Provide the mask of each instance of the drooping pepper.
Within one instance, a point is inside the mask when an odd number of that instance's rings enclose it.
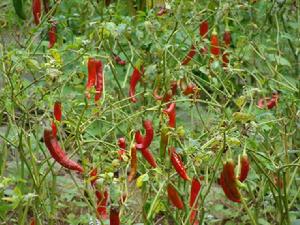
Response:
[[[222,187],[224,192],[228,199],[234,202],[240,203],[241,201],[241,196],[239,190],[237,186],[237,179],[235,176],[234,170],[235,166],[233,160],[229,160],[224,164],[222,173],[221,174],[219,182]]]
[[[199,27],[199,33],[200,35],[203,39],[206,38],[207,34],[208,34],[209,26],[208,22],[209,21],[205,20],[202,22],[201,23]]]
[[[53,47],[56,42],[57,39],[56,34],[57,30],[56,26],[56,22],[52,21],[54,22],[51,22],[51,25],[48,32],[49,43],[48,46],[49,49]]]
[[[142,143],[138,143],[136,144],[136,148],[141,149],[143,149],[148,148],[152,141],[154,136],[154,132],[152,124],[153,123],[149,120],[145,120],[143,124],[144,128],[146,132],[144,139],[143,137],[143,141]],[[137,139],[136,141],[138,142]]]
[[[198,196],[201,188],[201,184],[199,179],[195,178],[193,178],[192,181],[190,194],[190,198],[189,205],[192,211],[190,217],[190,223],[194,225],[197,224],[196,217],[197,213],[198,203],[196,202]]]
[[[154,157],[151,152],[148,148],[144,148],[139,150],[141,151],[141,152],[143,156],[153,168],[156,168],[157,166],[157,164]],[[135,139],[138,144],[141,144],[143,142],[143,138],[140,132],[141,131],[136,131],[135,135]]]
[[[220,55],[220,50],[218,38],[218,34],[216,30],[217,29],[214,29],[211,36],[211,46],[210,50],[212,55],[217,57],[218,56]]]
[[[190,179],[187,173],[183,163],[179,156],[176,152],[176,151],[175,147],[171,147],[170,149],[169,147],[169,151],[171,162],[174,168],[180,176],[181,177],[185,180],[190,180]]]
[[[90,94],[89,92],[91,88],[95,86],[96,80],[96,60],[93,58],[89,58],[88,61],[88,78],[86,86],[86,96],[89,100],[90,98]]]
[[[242,183],[247,177],[250,169],[250,167],[249,159],[247,155],[248,154],[243,154],[241,158],[240,159],[240,172],[238,178]]]
[[[96,60],[95,63],[96,74],[95,89],[96,90],[95,97],[95,102],[97,103],[101,97],[102,96],[103,88],[104,79],[103,72],[103,66],[101,60]]]
[[[136,103],[137,101],[136,96],[135,98],[136,86],[137,84],[140,80],[142,76],[143,71],[143,67],[141,70],[142,71],[141,73],[137,67],[135,67],[133,72],[131,76],[130,82],[129,95],[131,102]]]
[[[122,60],[119,55],[113,53],[114,58],[115,62],[119,65],[124,66],[126,65],[126,61]]]
[[[192,45],[190,50],[187,55],[183,60],[181,63],[181,65],[187,65],[195,55],[196,53],[196,49],[194,45]]]
[[[36,25],[39,25],[41,17],[41,1],[39,0],[32,0],[32,10],[34,18],[34,21]]]
[[[110,212],[110,225],[120,225],[119,210],[116,208],[112,206],[111,205]]]
[[[174,186],[172,184],[168,184],[167,189],[168,198],[173,205],[177,208],[180,209],[184,209],[184,204],[182,200]]]
[[[164,113],[168,115],[169,119],[169,127],[175,128],[176,124],[176,103],[171,103],[168,108],[163,110]]]
[[[54,104],[54,108],[53,112],[55,120],[60,121],[61,121],[62,117],[62,111],[61,102],[56,101]],[[57,129],[56,125],[54,121],[53,120],[51,124],[52,130],[52,132],[55,137],[57,134]]]
[[[103,220],[106,220],[108,218],[107,209],[108,196],[108,192],[106,189],[102,194],[100,191],[96,191],[97,203],[97,211],[100,216]]]
[[[78,171],[79,173],[83,173],[83,168],[79,164],[72,160],[68,158],[68,157],[64,151],[63,151],[58,142],[56,137],[53,135],[52,130],[46,129],[44,131],[44,140],[45,144],[51,155],[59,164],[68,169]]]

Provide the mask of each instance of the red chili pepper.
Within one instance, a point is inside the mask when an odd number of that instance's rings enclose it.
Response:
[[[163,102],[169,102],[172,98],[173,97],[172,90],[170,90],[164,95],[163,100]]]
[[[56,125],[54,121],[51,122],[52,133],[55,138],[57,135],[57,129]]]
[[[167,109],[163,110],[164,113],[168,115],[169,119],[169,126],[173,128],[175,128],[176,124],[176,103],[171,103]]]
[[[199,27],[199,33],[200,35],[203,39],[206,38],[209,28],[209,25],[207,20],[206,20],[202,22]]]
[[[224,52],[222,56],[223,67],[227,67],[227,66],[229,62],[229,57],[228,59],[229,55],[227,52]]]
[[[107,212],[106,207],[107,209],[108,194],[107,190],[105,190],[104,193],[99,192],[101,191],[96,191],[97,203],[97,211],[100,216],[103,220],[105,220],[109,217],[108,216]]]
[[[41,1],[39,0],[32,0],[32,10],[34,18],[34,21],[36,25],[39,25],[41,16]]]
[[[211,48],[210,50],[212,55],[217,56],[220,54],[220,50],[218,38],[218,35],[215,29],[214,29],[211,36]]]
[[[278,105],[277,104],[279,99],[279,95],[277,93],[272,95],[272,98],[270,98],[268,97],[259,99],[257,106],[258,108],[263,109],[266,107],[269,109],[271,109]]]
[[[62,111],[61,102],[56,101],[54,105],[54,116],[57,121],[61,121],[62,117]]]
[[[169,147],[169,151],[171,162],[173,166],[179,175],[185,180],[190,180],[190,179],[186,171],[183,163],[180,158],[180,157],[176,152],[176,151],[175,147],[171,147],[170,149]]]
[[[150,120],[145,120],[143,124],[145,131],[146,131],[145,138],[143,138],[143,142],[139,144],[140,143],[136,144],[136,148],[140,149],[144,149],[148,147],[151,143],[153,139],[154,135],[154,133],[152,123]],[[137,139],[136,141],[138,142]]]
[[[197,197],[199,194],[201,188],[201,184],[199,179],[195,178],[193,178],[192,181],[190,195],[190,199],[189,204],[192,211],[190,217],[190,223],[194,225],[198,224],[199,222],[195,220],[196,218],[198,205],[196,201]],[[199,196],[198,199],[199,201]]]
[[[142,75],[142,73],[136,68],[134,68],[134,70],[131,76],[130,83],[130,85],[129,94],[131,102],[137,102],[137,99],[135,98],[135,94],[137,82],[141,79]],[[143,72],[143,67],[142,70]]]
[[[128,181],[131,182],[132,182],[136,175],[137,171],[137,157],[136,148],[134,145],[131,149],[131,163],[130,167],[131,167],[130,173],[128,177]]]
[[[154,157],[151,152],[148,148],[145,148],[140,150],[143,156],[153,168],[156,168],[157,166],[157,164]],[[135,135],[135,139],[138,144],[141,144],[143,142],[143,138],[140,132],[141,131],[136,131]]]
[[[122,160],[122,154],[123,156],[126,152],[126,141],[124,137],[122,137],[118,139],[118,145],[120,148],[120,150],[118,152],[119,156],[119,160]]]
[[[222,187],[225,194],[229,200],[239,203],[241,200],[241,196],[237,186],[236,179],[234,171],[235,167],[233,160],[229,160],[224,164],[220,179],[220,184]]]
[[[110,225],[118,225],[120,224],[119,211],[117,208],[111,206],[110,211]]]
[[[96,60],[93,58],[89,58],[88,61],[88,80],[86,86],[87,94],[86,92],[86,96],[89,100],[90,98],[89,90],[94,86],[95,86],[96,80]]]
[[[198,89],[196,85],[193,83],[191,83],[187,85],[183,92],[184,96],[185,95],[195,94],[196,93]]]
[[[90,180],[92,186],[95,186],[97,179],[97,168],[96,167],[94,168],[90,171],[89,175],[91,179]]]
[[[83,173],[83,168],[79,164],[72,160],[68,158],[68,157],[64,151],[61,148],[58,142],[56,137],[53,135],[52,130],[46,129],[44,131],[44,140],[45,144],[49,151],[51,155],[59,164],[68,169],[77,171],[81,173]]]
[[[167,189],[168,197],[170,201],[176,208],[180,209],[184,209],[184,204],[176,189],[175,189],[173,185],[169,184],[168,183]]]
[[[100,60],[96,60],[95,62],[96,74],[95,91],[96,89],[95,98],[95,102],[98,102],[101,97],[102,96],[104,79],[103,74],[103,66],[101,61]]]
[[[190,50],[187,55],[183,60],[181,63],[181,65],[187,65],[195,55],[196,53],[196,49],[194,45],[192,45]]]
[[[242,182],[247,178],[250,168],[250,165],[248,156],[245,154],[244,153],[240,159],[240,163],[241,167],[240,172],[238,179]]]
[[[159,95],[158,92],[158,88],[155,88],[153,92],[153,95],[156,100],[162,100],[163,98],[163,96]]]
[[[56,22],[51,22],[51,26],[48,32],[49,42],[48,48],[52,48],[56,42],[57,38],[56,40],[56,34],[57,30],[56,26]]]

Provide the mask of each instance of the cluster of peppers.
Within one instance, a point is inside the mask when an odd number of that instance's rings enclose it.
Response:
[[[218,34],[216,30],[217,29],[213,29],[210,39],[210,53],[212,57],[213,58],[217,58],[219,57],[221,53],[221,49],[219,43]],[[206,39],[208,35],[209,28],[209,24],[207,20],[205,20],[199,24],[199,33],[201,37],[202,40]],[[182,60],[181,65],[187,65],[197,53],[197,48],[193,45],[192,45],[186,57]],[[231,34],[229,29],[227,25],[223,36],[223,40],[225,48],[228,49],[231,43]],[[224,69],[228,65],[229,61],[229,54],[225,49],[222,54],[222,59]],[[204,55],[208,52],[207,47],[203,47],[200,49],[200,53]]]

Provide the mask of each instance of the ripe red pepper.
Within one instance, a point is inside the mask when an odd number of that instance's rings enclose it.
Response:
[[[176,151],[175,147],[171,147],[170,149],[169,147],[169,151],[171,162],[173,166],[179,175],[185,180],[190,180],[190,179],[186,171],[183,163],[180,158],[180,157],[176,152]]]
[[[181,63],[181,65],[187,65],[195,55],[196,53],[196,49],[194,45],[192,45],[190,50],[187,55],[183,60]]]
[[[279,97],[278,93],[274,93],[276,94],[272,94],[272,98],[271,99],[268,97],[259,99],[257,106],[258,108],[263,109],[267,106],[268,109],[271,109],[278,105],[277,104],[279,99]]]
[[[136,175],[137,171],[137,157],[136,148],[134,145],[131,149],[131,163],[130,167],[131,167],[130,173],[128,177],[128,181],[131,182],[132,182]]]
[[[244,153],[240,159],[240,166],[241,164],[240,173],[238,179],[242,182],[247,178],[250,168],[250,164],[248,156],[245,154]]]
[[[194,94],[196,93],[198,89],[196,85],[194,83],[190,83],[190,85],[189,83],[183,91],[183,94],[186,95]]]
[[[157,164],[154,157],[151,152],[148,148],[145,148],[140,150],[143,156],[153,168],[156,168],[157,166]],[[135,139],[138,144],[141,144],[143,142],[143,138],[140,132],[141,131],[136,131],[135,135]]]
[[[197,197],[199,194],[201,188],[201,184],[199,179],[195,178],[193,178],[192,181],[190,194],[190,198],[189,205],[192,211],[190,217],[190,223],[194,225],[195,225],[199,222],[195,220],[196,218],[198,205],[196,201]],[[198,199],[199,201],[199,196]]]
[[[220,179],[220,184],[222,187],[224,192],[228,199],[234,202],[238,202],[237,203],[241,202],[241,196],[239,190],[237,186],[236,179],[234,171],[235,167],[233,160],[229,160],[224,164]]]
[[[94,168],[90,171],[89,175],[91,179],[90,180],[92,186],[95,186],[97,179],[97,168],[96,167]]]
[[[34,21],[36,25],[39,25],[41,16],[41,1],[39,0],[32,0],[32,10],[34,18]]]
[[[56,136],[53,135],[52,130],[46,129],[44,131],[44,140],[45,144],[49,151],[51,155],[59,164],[68,169],[77,171],[81,173],[83,173],[83,168],[79,164],[72,160],[68,158],[68,157],[64,151],[61,148],[57,140]]]
[[[56,125],[54,121],[51,122],[52,133],[55,138],[57,135],[57,129]]]
[[[184,209],[184,204],[176,189],[175,189],[173,185],[169,184],[168,183],[167,189],[168,197],[170,201],[176,208],[180,209]]]
[[[219,46],[218,35],[215,29],[214,29],[211,36],[211,48],[210,50],[212,55],[216,56],[220,55],[220,48]]]
[[[116,208],[111,206],[110,211],[110,225],[120,225],[119,210]]]
[[[222,56],[223,67],[227,67],[227,66],[229,62],[229,57],[228,59],[229,55],[227,52],[224,52]]]
[[[169,126],[173,128],[175,128],[176,124],[176,103],[171,103],[167,109],[163,110],[164,113],[168,115],[169,119]]]
[[[118,152],[119,156],[119,160],[122,160],[122,154],[123,156],[126,152],[126,141],[124,137],[122,137],[118,139],[118,145],[120,148]]]
[[[49,49],[53,47],[56,42],[57,38],[56,37],[57,28],[56,27],[56,22],[51,22],[51,25],[48,32],[49,43],[48,47]]]
[[[228,28],[227,28],[224,33],[223,38],[224,44],[225,42],[226,47],[230,47],[229,46],[231,43],[231,34]]]
[[[154,132],[152,124],[153,123],[149,120],[145,120],[143,124],[144,128],[146,132],[144,139],[143,137],[143,142],[141,143],[136,144],[136,148],[140,149],[144,149],[148,147],[150,146],[148,145],[150,145],[152,141],[154,136]],[[138,142],[137,139],[136,141]]]
[[[103,75],[103,66],[101,60],[96,60],[95,63],[96,74],[95,77],[96,77],[95,86],[96,93],[95,94],[95,102],[98,102],[102,95],[103,89],[104,78]]]
[[[94,86],[95,86],[96,80],[96,60],[93,58],[89,58],[88,61],[88,80],[86,86],[86,92],[87,90],[86,96],[89,100],[90,98],[89,90]]]
[[[200,24],[199,29],[199,33],[200,35],[203,39],[206,38],[209,28],[209,25],[207,20],[205,20]]]
[[[107,209],[106,211],[108,199],[108,193],[106,189],[104,192],[104,193],[99,192],[101,191],[96,191],[97,203],[97,211],[100,216],[103,220],[106,220],[108,218]]]
[[[142,72],[139,71],[138,68],[135,67],[133,72],[131,76],[130,83],[129,95],[130,97],[131,102],[136,103],[137,101],[136,97],[135,99],[135,94],[137,82],[141,79],[143,70],[143,67],[141,70]]]
[[[56,101],[54,105],[54,116],[57,121],[61,121],[62,117],[62,111],[61,102]]]

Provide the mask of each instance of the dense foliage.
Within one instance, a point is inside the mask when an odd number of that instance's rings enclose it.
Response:
[[[0,102],[0,224],[81,224],[118,224],[118,220],[123,224],[273,224],[300,224],[300,131],[300,42],[299,24],[300,4],[298,0],[247,1],[187,0],[113,0],[64,0],[60,1],[48,0],[2,0],[0,4]]]

